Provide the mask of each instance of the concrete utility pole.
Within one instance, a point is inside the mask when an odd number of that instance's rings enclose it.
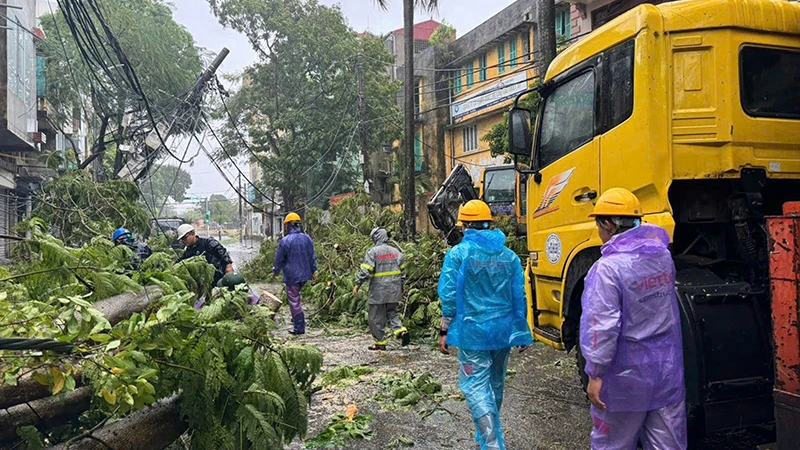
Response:
[[[414,236],[416,232],[416,219],[415,208],[416,204],[415,173],[415,160],[414,147],[415,143],[414,114],[415,107],[414,88],[414,14],[415,0],[403,0],[404,20],[404,78],[403,82],[404,90],[404,131],[405,179],[403,189],[404,231],[409,236]]]
[[[367,106],[366,101],[364,72],[363,61],[363,54],[359,53],[357,59],[358,86],[359,90],[358,103],[360,119],[359,127],[362,141],[362,148],[361,152],[362,158],[362,165],[363,183],[365,187],[371,187],[370,180],[371,178],[369,162],[368,141],[368,134],[366,120],[366,110]]]
[[[538,0],[538,9],[539,13],[538,22],[538,38],[540,53],[540,64],[538,65],[539,75],[543,76],[546,72],[549,65],[556,56],[555,14],[555,0]]]
[[[240,245],[243,241],[243,208],[242,195],[244,195],[242,192],[242,188],[241,173],[239,173],[238,178],[238,188],[239,194],[238,198],[239,202],[238,206],[239,220],[238,224],[239,226],[239,239]]]

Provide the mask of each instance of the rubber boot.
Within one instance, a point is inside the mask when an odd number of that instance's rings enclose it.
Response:
[[[296,335],[301,335],[305,334],[305,317],[303,312],[292,317],[293,325],[293,329],[289,333]]]

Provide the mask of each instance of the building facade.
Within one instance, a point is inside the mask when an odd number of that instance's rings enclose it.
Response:
[[[36,2],[32,0],[8,0],[0,20],[5,30],[0,37],[0,91],[0,235],[10,235],[20,218],[30,211],[34,186],[32,182],[41,180],[37,177],[28,177],[28,167],[38,165],[42,141],[37,118],[37,84],[35,35],[34,30],[36,23]],[[5,261],[14,241],[0,238],[0,261]]]
[[[451,100],[449,106],[449,122],[445,132],[446,172],[450,171],[455,165],[462,164],[467,168],[475,181],[479,180],[483,168],[504,163],[504,156],[492,156],[488,144],[484,138],[495,125],[503,122],[505,113],[518,95],[526,91],[535,83],[537,72],[534,45],[534,19],[536,15],[535,2],[520,0],[511,5],[453,43],[454,59],[446,65],[451,71]]]

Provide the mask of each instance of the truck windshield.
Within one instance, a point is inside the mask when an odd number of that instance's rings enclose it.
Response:
[[[789,118],[800,118],[800,52],[780,49],[746,46],[740,51],[741,81],[741,99],[743,108],[749,115],[754,116]]]
[[[484,183],[484,200],[488,203],[509,202],[514,202],[515,198],[515,190],[516,174],[514,168],[493,170],[485,172]]]

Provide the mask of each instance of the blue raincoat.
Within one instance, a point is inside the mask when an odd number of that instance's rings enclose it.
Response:
[[[441,300],[443,317],[450,322],[446,343],[458,347],[459,373],[459,386],[465,396],[476,429],[475,438],[482,450],[505,450],[504,437],[500,417],[507,363],[511,347],[533,344],[531,334],[526,318],[527,306],[524,289],[524,277],[519,257],[504,245],[506,237],[502,231],[467,229],[461,243],[450,250],[446,255],[439,281],[438,293]]]
[[[643,225],[615,236],[602,247],[602,257],[594,265],[586,277],[580,328],[580,344],[582,353],[587,360],[585,371],[590,377],[603,379],[599,398],[607,405],[605,411],[592,406],[592,449],[635,449],[637,437],[641,439],[646,448],[686,449],[686,424],[684,374],[681,327],[675,287],[675,267],[668,249],[669,237],[666,231],[654,225]]]
[[[272,271],[276,275],[283,271],[283,283],[292,285],[305,283],[310,280],[312,276],[317,270],[317,262],[313,243],[310,237],[303,232],[299,226],[293,225],[289,225],[289,234],[280,241],[276,254]]]
[[[468,350],[495,350],[532,344],[531,332],[527,320],[527,305],[524,286],[524,275],[519,257],[504,245],[507,236],[499,229],[485,230],[466,229],[462,242],[447,252],[439,279],[438,294],[441,300],[443,317],[452,319],[447,336],[447,344]]]

